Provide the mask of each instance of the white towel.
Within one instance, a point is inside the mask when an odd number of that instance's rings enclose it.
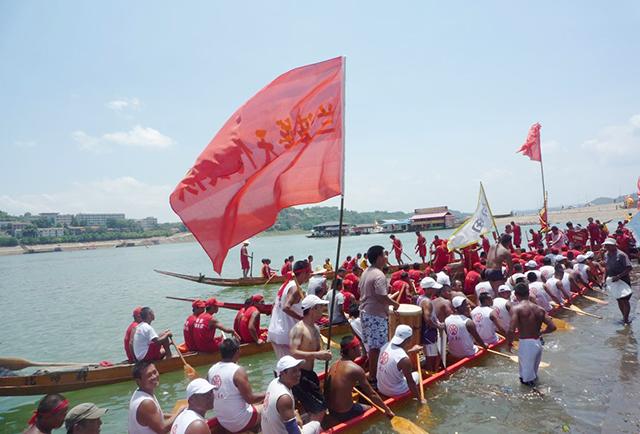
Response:
[[[539,366],[542,354],[542,346],[539,339],[519,339],[519,346],[518,354],[519,364],[519,369],[520,377],[523,382],[528,382],[536,380]]]
[[[611,277],[607,277],[606,282],[606,286],[610,293],[617,299],[625,297],[632,294],[632,290],[630,286],[626,282],[622,280],[618,280],[614,282]]]

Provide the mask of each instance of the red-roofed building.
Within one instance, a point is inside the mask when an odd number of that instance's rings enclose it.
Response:
[[[415,214],[410,218],[411,224],[413,230],[420,230],[441,229],[454,227],[456,222],[455,216],[449,211],[447,206],[441,206],[443,207],[438,207],[415,209]]]

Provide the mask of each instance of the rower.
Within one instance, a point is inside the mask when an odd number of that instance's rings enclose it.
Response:
[[[452,306],[455,312],[445,319],[445,327],[447,334],[449,350],[450,354],[455,358],[460,359],[474,355],[478,350],[478,345],[486,349],[487,346],[478,333],[475,324],[469,317],[469,306],[466,298],[459,296],[455,296],[452,301]],[[477,345],[474,345],[474,340]]]
[[[133,311],[133,321],[128,327],[125,333],[124,340],[124,347],[126,356],[129,363],[135,363],[135,356],[133,352],[132,344],[133,340],[133,334],[137,326],[141,321],[140,316],[140,312],[143,307],[137,306]]]
[[[323,267],[326,271],[327,272],[331,272],[333,271],[333,267],[331,263],[330,258],[326,258],[325,260],[325,264],[324,262]]]
[[[537,280],[536,274],[532,272],[527,272],[527,279],[529,283],[529,293],[535,298],[535,302],[547,312],[551,311],[554,308],[551,304],[552,299],[557,305],[562,305],[562,298],[558,298],[553,292],[549,291],[548,287],[542,282]]]
[[[318,274],[310,276],[307,288],[307,294],[312,294],[317,296],[321,298],[326,294],[328,289],[327,286],[327,279],[322,275],[316,275]]]
[[[343,281],[336,279],[335,281],[336,289],[340,291],[343,296],[344,300],[343,307],[343,312],[348,313],[352,305],[358,305],[359,298],[356,298],[353,292],[355,284],[350,280],[347,279]]]
[[[262,434],[320,434],[322,420],[324,413],[310,414],[311,419],[306,425],[299,426],[296,419],[295,410],[295,402],[291,388],[299,384],[301,376],[301,365],[306,361],[296,359],[289,355],[285,355],[277,361],[275,373],[276,377],[268,384],[263,405],[261,428]]]
[[[100,408],[93,403],[82,403],[72,408],[67,414],[65,418],[65,427],[67,431],[67,434],[100,434],[100,427],[102,424],[101,417],[104,416],[108,409]]]
[[[563,300],[564,304],[567,306],[571,305],[571,296],[572,296],[570,288],[569,275],[565,273],[563,265],[557,263],[554,269],[554,275],[548,278],[546,282],[547,287],[551,293],[552,293],[559,299]]]
[[[362,324],[360,317],[359,305],[353,303],[349,308],[348,312],[349,316],[348,322],[355,337],[357,337],[361,343],[362,347],[364,351],[364,356],[366,357],[368,350],[367,346],[364,342]]]
[[[202,300],[197,299],[192,302],[192,314],[186,320],[183,327],[183,332],[184,342],[186,346],[188,351],[196,351],[194,336],[194,326],[198,316],[204,312],[206,305],[206,303]]]
[[[510,223],[513,231],[513,243],[516,248],[520,249],[521,245],[522,239],[521,227],[518,225],[513,221]]]
[[[289,258],[286,258],[285,257],[283,266],[281,268],[281,276],[287,277],[289,273],[290,273],[292,269],[291,267],[291,263]]]
[[[427,243],[426,238],[422,235],[420,231],[416,231],[415,233],[417,237],[417,239],[415,247],[415,252],[421,259],[423,264],[426,263],[427,247]]]
[[[334,289],[329,290],[322,299],[326,300],[329,305],[328,311],[331,316],[331,324],[342,324],[347,322],[345,314],[346,311],[345,306],[345,297],[342,291],[342,287],[343,283],[340,279],[337,279],[334,284]],[[333,300],[333,308],[330,308]],[[335,293],[335,298],[334,295],[334,291]]]
[[[493,297],[487,292],[482,292],[478,298],[480,305],[474,308],[471,312],[471,317],[476,327],[477,332],[484,342],[485,344],[489,345],[498,341],[498,337],[496,334],[496,330],[501,334],[505,336],[506,332],[502,327],[498,319],[497,312],[493,308]]]
[[[207,379],[214,387],[214,409],[219,423],[226,430],[232,433],[248,431],[256,431],[260,425],[260,413],[262,406],[253,404],[262,403],[265,397],[264,393],[254,393],[251,386],[246,370],[237,363],[240,357],[240,345],[236,340],[227,338],[221,343],[220,348],[221,361],[215,364],[209,369]]]
[[[542,279],[542,275],[540,270],[538,270],[538,263],[533,260],[531,260],[525,263],[525,270],[523,271],[526,277],[531,272],[533,272],[536,276],[536,280],[541,281]],[[551,258],[546,257],[543,260],[543,264],[546,258],[547,261]],[[565,260],[567,258],[561,257]]]
[[[444,330],[444,323],[438,320],[433,304],[431,300],[439,291],[443,286],[430,277],[426,277],[421,280],[420,285],[425,294],[417,298],[416,304],[422,308],[422,319],[421,323],[422,331],[422,341],[423,351],[426,361],[425,367],[427,371],[435,371],[439,365],[438,348],[437,342],[438,340],[438,330]]]
[[[318,377],[314,370],[314,362],[318,360],[327,361],[331,359],[332,355],[330,350],[322,350],[320,331],[316,323],[323,315],[329,302],[321,299],[314,295],[307,295],[301,302],[303,317],[290,331],[290,351],[293,358],[304,360],[300,370],[301,374],[300,382],[292,388],[295,397],[310,414],[324,412],[326,408],[320,386]]]
[[[576,276],[581,282],[585,286],[589,284],[590,281],[589,274],[590,267],[585,263],[587,258],[583,255],[578,255],[576,258],[576,262],[573,267]]]
[[[403,271],[399,279],[394,282],[391,286],[391,293],[394,298],[398,303],[403,304],[408,304],[412,303],[412,298],[415,293],[413,283],[409,277],[408,273]]]
[[[137,361],[153,361],[171,357],[170,342],[172,334],[168,329],[161,334],[159,336],[150,324],[155,318],[153,310],[148,307],[142,307],[140,314],[141,321],[136,328],[133,338],[133,349],[134,355]]]
[[[343,280],[349,280],[354,283],[352,292],[357,299],[361,298],[360,297],[360,293],[358,289],[360,280],[360,276],[363,274],[363,269],[356,265],[352,270],[345,275]]]
[[[403,248],[402,243],[400,239],[395,237],[393,234],[389,236],[392,241],[392,247],[391,247],[394,253],[398,265],[402,265],[404,263],[402,259]]]
[[[186,395],[188,403],[188,408],[181,412],[174,422],[171,428],[171,434],[210,434],[210,430],[205,415],[207,411],[213,409],[213,396],[214,386],[206,380],[201,378],[198,378],[191,381],[188,385],[186,391]]]
[[[410,339],[413,333],[412,328],[407,325],[401,324],[397,326],[392,339],[382,347],[377,368],[377,377],[378,390],[383,394],[389,397],[399,396],[404,394],[410,390],[415,398],[422,404],[426,404],[426,400],[420,398],[419,388],[417,384],[418,378],[418,372],[412,372],[413,368],[411,361],[407,352],[414,353],[421,350],[421,345],[415,345],[409,349]]]
[[[512,309],[511,322],[507,336],[507,340],[509,351],[511,351],[516,329],[519,331],[519,345],[518,354],[520,381],[524,384],[533,387],[538,377],[538,370],[542,354],[542,345],[540,337],[542,334],[551,333],[557,329],[551,317],[547,315],[543,309],[529,300],[529,287],[524,283],[518,283],[514,290],[515,296],[518,302]],[[541,331],[541,325],[546,323],[546,328]]]
[[[353,263],[352,261],[352,257],[349,255],[348,255],[343,263],[342,262],[341,268],[343,268],[347,271],[351,271]]]
[[[254,343],[261,344],[265,342],[267,330],[260,327],[261,315],[258,307],[264,305],[264,297],[260,294],[254,294],[246,300],[245,307],[238,312],[234,321],[234,330],[240,337],[240,343]]]
[[[494,294],[494,290],[491,282],[487,281],[480,281],[475,287],[474,289],[476,297],[476,301],[477,299],[479,302],[480,295],[483,293],[489,293],[492,297]]]
[[[162,434],[168,432],[177,416],[185,407],[181,407],[175,415],[164,415],[158,401],[155,396],[155,391],[159,384],[159,373],[153,363],[143,361],[137,363],[134,367],[132,374],[135,381],[138,387],[131,397],[129,405],[128,422],[128,434]]]
[[[497,318],[501,328],[505,331],[509,330],[511,317],[511,310],[512,306],[510,302],[511,292],[510,288],[506,285],[501,285],[498,289],[498,297],[493,299],[493,308],[496,312]]]
[[[490,283],[495,293],[500,285],[504,284],[508,276],[512,274],[513,266],[510,250],[511,240],[511,236],[507,234],[502,234],[498,244],[491,246],[491,247],[487,256],[487,262],[485,272],[485,277]],[[507,266],[507,271],[506,276],[501,266],[506,262]]]
[[[303,318],[300,302],[304,296],[302,289],[297,285],[305,283],[309,280],[310,274],[308,270],[306,261],[297,261],[293,267],[293,273],[295,277],[289,280],[285,281],[277,292],[272,312],[268,329],[268,340],[272,345],[277,358],[290,354],[289,343],[289,333],[295,324]]]
[[[262,264],[263,264],[261,270],[261,276],[268,279],[272,277],[272,276],[276,274],[275,270],[273,270],[270,266],[271,260],[267,258],[265,258],[261,260]]]
[[[465,295],[469,295],[474,294],[476,285],[480,283],[481,279],[482,265],[479,261],[473,264],[473,268],[467,272],[465,277],[464,284],[463,288]]]
[[[28,422],[29,428],[22,434],[49,434],[54,430],[61,427],[63,425],[68,409],[69,404],[65,397],[59,394],[47,394],[40,400],[36,409]]]
[[[419,285],[421,280],[429,273],[425,273],[420,269],[421,267],[419,263],[414,263],[411,268],[408,272],[409,277],[414,283],[414,285]]]
[[[365,270],[367,267],[368,269],[368,258],[367,253],[364,253],[362,258],[358,265],[362,270]]]
[[[206,306],[205,312],[199,315],[196,320],[194,326],[194,333],[193,333],[196,350],[200,352],[213,353],[217,351],[222,338],[215,335],[217,329],[227,333],[233,334],[239,342],[241,339],[237,332],[231,328],[224,327],[213,315],[218,312],[219,308],[223,303],[212,297],[205,302]]]
[[[353,361],[361,355],[361,342],[357,337],[349,335],[342,338],[340,345],[341,358],[329,368],[327,386],[327,390],[329,414],[339,422],[345,422],[364,413],[370,406],[352,402],[352,391],[356,386],[377,405],[384,410],[388,418],[395,415],[371,386],[363,368]]]
[[[545,282],[551,277],[552,277],[555,272],[555,269],[551,262],[551,259],[547,257],[546,256],[543,260],[543,266],[539,268],[540,276],[537,278],[543,282]]]
[[[447,248],[446,244],[440,241],[439,244],[436,245],[434,253],[433,264],[433,271],[437,273],[441,271],[448,265],[450,257]]]
[[[249,241],[244,241],[240,250],[240,259],[241,267],[243,275],[243,278],[247,278],[249,276],[250,268],[250,259],[251,257],[248,252]]]
[[[480,234],[482,249],[485,256],[489,254],[488,253],[490,249],[490,242],[488,238],[486,238],[484,234]]]

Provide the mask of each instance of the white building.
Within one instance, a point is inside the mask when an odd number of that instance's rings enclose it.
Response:
[[[125,213],[106,213],[104,214],[78,214],[75,216],[78,224],[86,226],[106,226],[109,219],[120,220],[125,220]]]
[[[64,236],[64,228],[60,227],[52,227],[50,228],[39,228],[37,229],[38,233],[38,236],[43,238],[54,237],[60,237]]]

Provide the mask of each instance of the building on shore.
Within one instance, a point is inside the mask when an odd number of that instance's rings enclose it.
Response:
[[[331,221],[327,222],[313,226],[311,233],[307,236],[310,238],[321,237],[334,237],[339,235],[340,229],[340,223],[337,221]],[[349,235],[352,225],[347,223],[343,222],[342,227],[342,235]]]
[[[50,228],[39,228],[37,229],[39,237],[43,238],[60,237],[64,236],[65,229],[61,227],[52,227]]]
[[[157,218],[153,217],[147,217],[145,218],[136,220],[136,221],[144,231],[156,228],[158,224]]]
[[[399,232],[406,232],[410,230],[411,223],[410,219],[399,220],[395,219],[386,219],[379,224],[380,228],[380,232],[386,233]]]
[[[107,220],[125,220],[125,213],[115,213],[93,214],[88,214],[76,214],[75,217],[78,224],[85,226],[107,226]]]
[[[443,229],[455,227],[456,220],[455,216],[449,211],[447,206],[439,206],[441,207],[436,207],[415,209],[415,213],[410,219],[412,229],[417,231],[422,230]]]
[[[351,231],[352,235],[356,235],[371,234],[376,232],[377,226],[374,224],[357,224],[353,226],[352,225]]]

